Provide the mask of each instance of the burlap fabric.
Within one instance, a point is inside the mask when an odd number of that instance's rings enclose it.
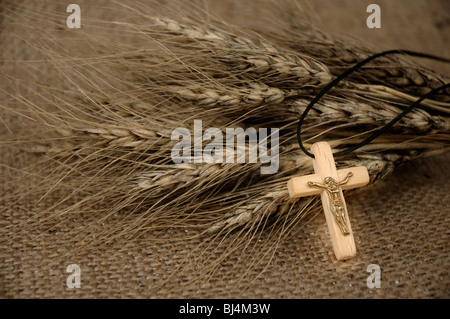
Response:
[[[71,251],[75,243],[71,235],[74,230],[81,232],[94,216],[62,217],[56,231],[45,231],[48,227],[37,228],[25,233],[20,231],[8,232],[0,243],[0,297],[7,298],[190,298],[448,298],[450,294],[448,269],[450,268],[448,214],[450,210],[449,165],[449,153],[431,158],[419,159],[405,165],[377,184],[346,198],[348,205],[358,250],[357,258],[339,263],[334,258],[327,232],[324,216],[319,215],[306,223],[304,227],[294,232],[278,246],[275,254],[266,256],[257,267],[252,268],[245,280],[238,280],[248,267],[237,260],[238,254],[227,256],[211,280],[198,279],[196,273],[201,272],[192,261],[187,267],[192,267],[180,277],[170,276],[198,243],[194,241],[173,242],[174,230],[158,244],[146,240],[145,236],[133,242],[118,239],[107,245],[100,244],[79,250],[67,258],[66,252]],[[355,6],[352,1],[320,2],[308,2],[324,19],[325,27],[341,29],[351,28],[357,35],[384,41],[380,48],[398,47],[436,53],[449,56],[448,38],[450,17],[447,2],[441,1],[388,4],[383,2],[386,14],[383,19],[383,29],[368,31],[365,27],[364,3]],[[35,157],[18,150],[2,148],[0,155],[2,181],[0,208],[1,229],[27,219],[39,209],[33,203],[14,205],[6,199],[11,190],[3,185],[14,177],[13,167],[23,167],[33,162]],[[4,33],[2,39],[2,60],[9,56],[27,58],[28,53]],[[80,265],[82,272],[81,289],[68,289],[66,283],[66,266],[73,263]],[[366,282],[368,275],[367,266],[376,263],[381,269],[381,289],[368,289]],[[217,9],[230,17],[233,12],[233,6],[220,3]],[[2,119],[11,129],[18,117],[11,116]],[[12,73],[21,71],[8,69],[8,63],[2,62],[1,72]],[[429,67],[445,71],[442,65],[429,63]],[[165,279],[164,285],[157,290],[153,289]],[[15,93],[23,93],[18,86]],[[420,16],[421,23],[413,21]],[[215,251],[218,257],[222,251]],[[260,240],[265,241],[264,233]]]

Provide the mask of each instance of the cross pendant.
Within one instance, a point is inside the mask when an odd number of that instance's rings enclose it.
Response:
[[[327,223],[335,255],[338,260],[343,260],[351,258],[356,255],[356,247],[342,191],[343,190],[361,187],[369,184],[369,175],[366,167],[362,166],[337,170],[335,164],[330,145],[326,142],[314,143],[311,149],[315,157],[313,164],[315,174],[293,178],[288,181],[288,190],[291,198],[297,198],[320,194]]]

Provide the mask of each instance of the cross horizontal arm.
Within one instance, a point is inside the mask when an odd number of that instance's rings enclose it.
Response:
[[[320,194],[324,190],[317,188],[313,188],[308,186],[308,182],[323,184],[323,178],[318,174],[313,174],[311,175],[297,177],[293,178],[288,181],[288,188],[289,194],[291,198],[296,198]],[[342,190],[356,188],[364,186],[368,184],[370,180],[368,172],[366,166],[360,166],[358,167],[348,168],[342,169],[337,171],[339,177],[339,181],[344,180],[349,172],[353,172],[353,175],[347,183],[341,186]]]

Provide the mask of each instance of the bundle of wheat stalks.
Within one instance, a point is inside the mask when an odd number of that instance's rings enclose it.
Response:
[[[36,155],[36,162],[18,170],[21,175],[8,182],[10,196],[17,202],[34,200],[40,204],[39,212],[30,220],[17,226],[22,232],[35,226],[51,228],[65,218],[73,218],[74,214],[96,216],[88,228],[89,236],[76,237],[80,230],[71,230],[78,240],[76,247],[109,241],[120,236],[136,239],[143,233],[151,234],[156,243],[167,230],[180,230],[174,239],[185,241],[200,236],[206,245],[197,249],[197,253],[210,253],[214,246],[227,245],[226,253],[237,249],[256,262],[259,254],[270,253],[290,232],[303,224],[303,219],[321,210],[317,199],[288,200],[286,184],[290,177],[312,173],[312,160],[301,152],[296,140],[296,124],[307,103],[332,79],[373,52],[356,44],[332,38],[308,23],[295,24],[291,21],[305,21],[304,16],[288,19],[280,13],[270,27],[252,30],[227,24],[195,6],[196,14],[170,11],[160,3],[132,5],[116,4],[126,18],[115,20],[84,19],[82,29],[75,31],[62,28],[59,15],[47,15],[5,2],[2,15],[18,16],[5,20],[3,27],[14,39],[24,41],[38,58],[20,62],[26,76],[22,77],[2,73],[2,80],[21,88],[21,95],[3,88],[2,113],[7,112],[22,124],[2,145]],[[360,141],[388,122],[421,95],[447,82],[448,78],[426,70],[405,57],[381,58],[341,83],[322,99],[308,115],[303,131],[306,148],[318,141],[329,141],[335,150],[341,150]],[[450,92],[442,92],[423,103],[385,134],[369,144],[346,156],[337,158],[337,167],[364,165],[368,168],[372,183],[386,176],[398,165],[417,156],[440,154],[450,147]],[[171,132],[178,127],[186,127],[192,132],[195,118],[203,121],[203,127],[280,128],[280,164],[277,174],[260,175],[260,163],[172,163],[171,150],[177,141],[171,140]],[[274,240],[255,254],[254,243],[262,233]],[[40,69],[44,67],[53,84],[46,83]],[[18,24],[26,16],[29,24]],[[211,270],[221,263],[216,259]]]

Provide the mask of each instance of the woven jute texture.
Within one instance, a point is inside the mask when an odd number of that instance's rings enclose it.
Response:
[[[343,262],[337,262],[333,254],[324,216],[319,214],[279,244],[274,254],[267,254],[255,268],[240,263],[238,251],[226,257],[210,280],[198,275],[201,271],[194,262],[184,263],[191,250],[199,244],[200,239],[175,242],[170,239],[182,235],[171,229],[157,244],[143,236],[136,241],[118,239],[106,245],[92,245],[67,255],[76,244],[71,236],[75,232],[81,232],[96,216],[61,217],[53,231],[48,231],[50,225],[25,232],[16,230],[9,232],[0,240],[0,297],[7,298],[448,298],[450,294],[449,216],[450,208],[450,153],[430,158],[418,159],[403,166],[377,184],[346,197],[358,250],[357,258]],[[333,30],[354,29],[354,35],[376,40],[382,49],[398,47],[448,55],[450,20],[448,5],[445,1],[380,3],[384,11],[382,29],[368,31],[365,25],[365,8],[370,2],[361,1],[356,7],[352,1],[310,1],[305,4],[311,6],[325,21],[324,27]],[[0,228],[24,222],[40,209],[32,203],[13,204],[4,199],[12,190],[5,187],[6,182],[14,178],[12,167],[26,167],[38,158],[15,149],[1,148]],[[13,55],[15,59],[28,58],[29,53],[7,35],[1,34],[2,60]],[[67,289],[67,267],[72,263],[81,267],[81,289]],[[377,264],[381,270],[381,289],[367,288],[367,266]],[[230,2],[216,2],[217,11],[235,20],[245,18],[233,13],[237,8]],[[9,127],[13,127],[18,117],[1,118]],[[1,71],[10,74],[21,71],[8,69],[8,63],[2,62]],[[441,64],[428,63],[429,67],[439,71],[445,70]],[[26,94],[22,89],[8,87],[9,93]],[[176,276],[178,267],[191,267],[183,271],[183,276]],[[40,10],[36,2],[30,2],[30,10]],[[209,258],[223,255],[219,248]],[[259,239],[263,245],[265,238],[263,233]],[[51,76],[41,70],[43,78]]]

